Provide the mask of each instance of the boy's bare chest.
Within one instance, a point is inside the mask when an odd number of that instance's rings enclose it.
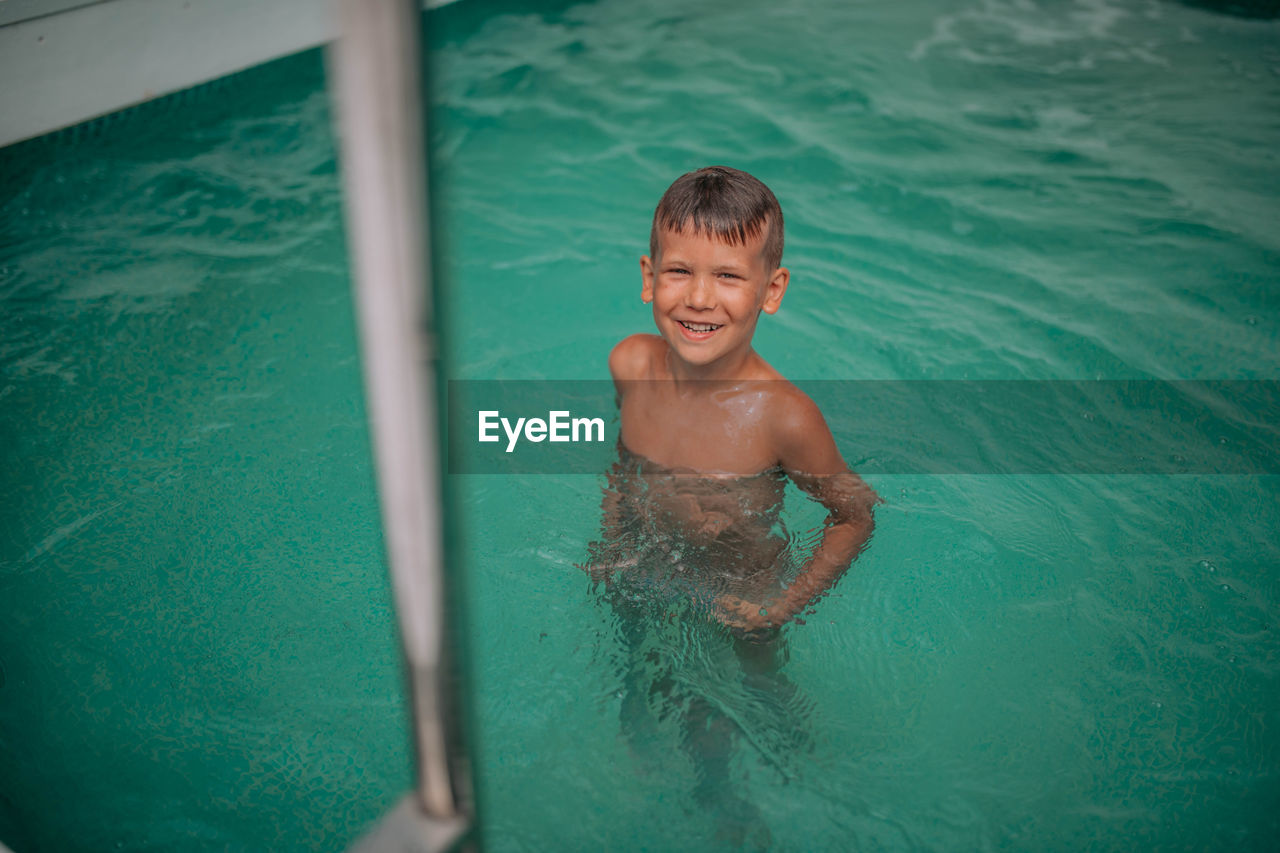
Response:
[[[764,392],[713,392],[680,395],[656,383],[629,391],[623,398],[621,408],[621,439],[628,450],[666,467],[691,469],[699,472],[751,476],[778,466],[778,456],[768,428],[770,400]]]

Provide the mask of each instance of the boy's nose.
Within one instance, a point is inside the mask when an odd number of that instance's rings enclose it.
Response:
[[[689,307],[701,309],[714,307],[715,299],[713,282],[702,276],[694,276],[686,293],[686,301]]]

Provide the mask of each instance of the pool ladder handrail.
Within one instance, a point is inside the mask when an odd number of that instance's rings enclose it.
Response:
[[[447,647],[441,473],[436,425],[436,363],[430,293],[419,5],[411,0],[339,0],[339,35],[330,52],[330,80],[336,108],[348,238],[352,256],[360,343],[385,541],[410,689],[416,757],[416,790],[353,848],[366,853],[391,850],[435,851],[453,848],[469,828],[471,805],[470,784],[463,761],[450,748],[458,742]]]

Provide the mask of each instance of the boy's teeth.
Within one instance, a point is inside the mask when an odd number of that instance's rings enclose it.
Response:
[[[696,332],[711,332],[721,327],[719,325],[709,324],[689,323],[681,321],[681,325],[690,330]]]

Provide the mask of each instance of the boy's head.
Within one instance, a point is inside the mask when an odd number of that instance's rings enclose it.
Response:
[[[650,256],[657,259],[660,246],[660,233],[664,230],[712,237],[731,245],[746,245],[764,235],[762,252],[767,270],[780,268],[784,241],[783,215],[776,197],[761,181],[742,171],[725,166],[710,166],[682,175],[664,193],[655,211],[650,238]]]
[[[685,174],[674,182],[659,202],[652,225],[650,255],[641,258],[642,301],[652,304],[655,322],[668,346],[668,356],[709,378],[708,370],[737,375],[754,357],[751,343],[760,314],[777,311],[787,287],[790,271],[780,266],[783,244],[782,210],[772,192],[758,180],[739,170],[716,166]]]

